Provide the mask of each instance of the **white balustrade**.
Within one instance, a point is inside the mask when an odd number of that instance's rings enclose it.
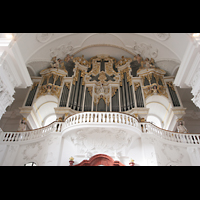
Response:
[[[155,135],[163,139],[165,139],[171,141],[180,143],[195,144],[200,144],[200,134],[194,134],[186,133],[188,134],[179,133],[162,129],[148,122],[144,123],[140,123],[141,129],[141,130],[143,133],[147,133]]]
[[[38,129],[30,131],[16,132],[4,132],[0,130],[0,142],[9,142],[26,141],[44,137],[53,132],[62,132],[63,128],[67,128],[73,126],[84,124],[120,124],[133,127],[140,128],[142,133],[155,135],[161,138],[174,142],[192,144],[200,144],[200,134],[184,134],[170,131],[162,129],[148,122],[140,122],[135,118],[129,115],[121,113],[113,112],[82,112],[84,113],[79,113],[71,116],[67,118],[65,122],[55,122],[45,127]]]
[[[88,123],[93,124],[91,123],[100,124],[125,124],[129,126],[131,126],[138,127],[138,123],[137,119],[131,116],[125,114],[113,112],[82,112],[84,113],[79,113],[72,116],[68,117],[66,121],[65,120],[66,127],[69,127],[78,124],[83,124]],[[73,123],[69,123],[72,121],[73,121]],[[80,120],[81,119],[83,120]]]
[[[1,138],[0,142],[15,142],[20,141],[18,142],[31,140],[44,137],[53,132],[62,132],[63,122],[55,122],[45,127],[38,129],[30,131],[14,132],[1,132]]]

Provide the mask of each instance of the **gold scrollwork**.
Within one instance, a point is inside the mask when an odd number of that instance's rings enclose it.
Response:
[[[136,92],[137,90],[140,86],[140,83],[138,82],[134,82],[134,88]]]
[[[65,82],[65,85],[68,89],[69,91],[70,87],[70,83],[69,82]]]
[[[167,82],[167,84],[174,92],[175,90],[172,82]]]
[[[112,87],[112,97],[113,97],[118,89],[118,87]]]
[[[120,86],[122,86],[122,81],[124,78],[124,73],[126,73],[127,78],[127,82],[129,82],[130,87],[132,84],[132,79],[130,75],[130,67],[127,67],[121,71],[120,72],[121,81],[120,82]]]
[[[92,98],[93,87],[87,87],[90,95],[91,95]]]
[[[130,58],[124,58],[124,56],[122,56],[121,60],[120,60],[115,64],[121,66],[126,64],[128,62],[132,62],[132,59]]]
[[[85,66],[89,64],[88,62],[84,57],[84,55],[81,56],[83,57],[77,57],[73,59],[73,62],[78,62],[80,64]]]
[[[32,87],[31,90],[31,91],[40,83],[38,82],[34,82]]]

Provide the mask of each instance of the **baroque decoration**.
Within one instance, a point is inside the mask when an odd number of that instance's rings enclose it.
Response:
[[[11,105],[14,100],[14,98],[10,95],[9,91],[8,91],[6,86],[0,76],[0,112],[1,114],[0,119],[2,115],[6,112],[6,108],[10,105]]]
[[[36,38],[39,42],[44,43],[50,40],[53,34],[54,33],[37,33]]]
[[[113,153],[115,151],[119,153],[123,148],[128,147],[129,147],[133,139],[133,136],[127,133],[126,131],[117,129],[109,130],[108,130],[104,128],[95,128],[97,129],[93,129],[86,133],[85,131],[80,130],[75,133],[70,135],[70,139],[72,142],[77,148],[79,153],[81,154],[85,154],[89,152],[92,154],[99,152],[109,151]]]
[[[139,53],[132,58],[125,58],[124,56],[118,61],[114,58],[105,54],[101,54],[93,57],[88,60],[85,59],[83,55],[80,57],[74,57],[69,54],[67,54],[65,58],[62,60],[56,56],[53,57],[49,67],[41,71],[42,80],[33,84],[32,91],[37,85],[36,99],[41,96],[49,94],[57,97],[58,99],[62,97],[61,107],[70,107],[74,110],[80,111],[86,109],[90,109],[87,111],[103,111],[110,111],[114,109],[118,109],[118,111],[125,111],[134,108],[134,98],[140,103],[135,106],[144,108],[143,99],[153,95],[161,95],[168,98],[167,86],[164,80],[165,71],[156,67],[154,58],[147,58],[143,59]],[[133,66],[131,65],[137,66],[137,72],[136,76],[140,76],[141,80],[135,80],[132,74]],[[91,102],[84,106],[86,91],[90,95],[86,100]],[[68,76],[68,70],[70,70],[70,75],[71,79],[63,79]],[[65,96],[69,94],[69,96],[68,101]],[[169,85],[173,91],[173,85]],[[114,98],[116,94],[119,95],[115,98]],[[61,91],[65,92],[61,95]],[[117,102],[121,101],[121,105]],[[64,85],[66,89],[63,90]],[[69,65],[72,68],[68,68]]]
[[[168,39],[169,39],[170,35],[170,33],[154,33],[157,38],[162,41],[164,41]]]

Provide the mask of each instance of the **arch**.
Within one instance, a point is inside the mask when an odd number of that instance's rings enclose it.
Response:
[[[42,126],[47,126],[51,123],[57,120],[55,119],[57,118],[55,113],[50,113],[50,114],[46,116],[43,120],[43,122]]]
[[[81,52],[87,49],[97,47],[109,47],[115,49],[115,48],[121,50],[125,52],[123,53],[127,53],[129,54],[128,57],[133,56],[134,56],[136,55],[132,52],[123,47],[117,45],[109,44],[92,44],[94,45],[89,45],[81,48],[77,50],[77,51],[73,53],[74,57],[76,54],[76,56],[80,56],[81,55],[77,55]],[[112,56],[116,57],[116,56],[112,54]],[[82,52],[81,54],[83,54]]]
[[[159,116],[152,114],[148,114],[147,121],[150,122],[151,122],[155,125],[161,128],[163,128],[163,123]]]
[[[88,160],[84,160],[80,163],[76,165],[73,166],[98,166],[100,165],[103,166],[101,165],[106,166],[126,166],[119,161],[114,161],[113,158],[110,157],[110,156],[103,154],[97,154],[93,156]]]
[[[164,96],[158,95],[153,95],[149,97],[147,97],[146,102],[146,107],[149,108],[149,113],[147,117],[147,120],[150,120],[150,118],[158,118],[156,119],[151,119],[155,124],[157,126],[161,128],[163,128],[165,125],[167,118],[169,114],[170,108],[172,108],[172,106],[169,100],[169,99]],[[158,121],[159,119],[160,123]],[[157,121],[158,123],[155,122]]]
[[[58,98],[54,96],[50,95],[43,95],[45,96],[41,96],[35,101],[34,106],[35,112],[37,117],[40,122],[41,126],[44,126],[49,124],[50,123],[56,120],[55,117],[52,118],[54,119],[49,119],[48,122],[48,124],[46,122],[47,119],[53,116],[55,116],[56,116],[54,107],[55,108],[59,107],[58,106]]]
[[[27,69],[29,73],[30,76],[36,76],[36,72],[35,71],[32,67],[33,66],[27,65]]]

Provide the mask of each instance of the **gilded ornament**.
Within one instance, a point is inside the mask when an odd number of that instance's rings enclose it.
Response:
[[[138,82],[134,82],[134,88],[136,92],[137,90],[140,86],[140,83]]]
[[[77,57],[73,59],[73,62],[77,62],[82,65],[86,66],[90,64],[88,62],[84,57],[84,55],[81,56],[83,57]]]
[[[113,97],[118,89],[118,87],[112,87],[112,97]]]
[[[174,92],[175,90],[172,82],[167,82],[167,84]]]
[[[31,90],[31,91],[40,83],[38,82],[34,82],[32,87]]]
[[[132,62],[132,59],[130,58],[124,58],[124,56],[122,56],[121,60],[120,60],[115,64],[121,66],[126,64],[128,62]]]

